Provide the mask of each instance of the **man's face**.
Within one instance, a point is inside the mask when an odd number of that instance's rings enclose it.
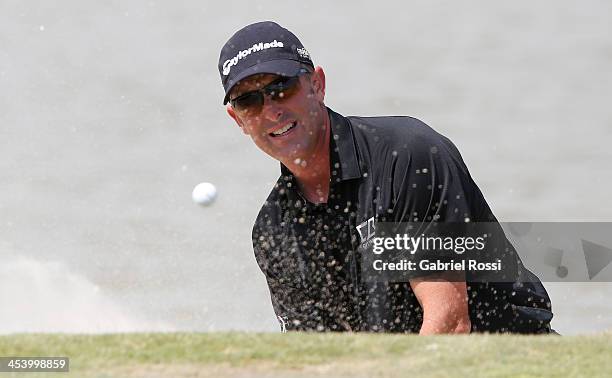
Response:
[[[228,113],[241,127],[244,133],[250,136],[256,145],[263,151],[272,157],[283,162],[294,162],[298,159],[306,164],[321,147],[325,139],[326,109],[323,102],[325,89],[325,77],[322,69],[318,66],[314,72],[301,75],[295,91],[290,96],[275,100],[268,95],[264,95],[264,102],[259,112],[253,112],[235,109],[228,104],[227,109]],[[279,76],[270,74],[257,74],[243,80],[232,89],[229,98],[233,99],[246,93],[263,88],[279,79]],[[292,128],[279,135],[280,131],[288,126]]]

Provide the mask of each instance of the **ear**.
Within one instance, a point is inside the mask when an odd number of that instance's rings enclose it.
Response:
[[[244,134],[248,135],[249,134],[247,130],[243,126],[243,122],[240,118],[235,112],[235,111],[229,102],[226,106],[226,110],[228,114],[238,125],[242,130]]]
[[[325,92],[325,74],[321,66],[317,66],[314,71],[311,75],[312,85],[313,90],[316,97],[320,102],[324,102]]]

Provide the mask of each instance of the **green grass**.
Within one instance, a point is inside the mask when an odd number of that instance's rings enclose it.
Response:
[[[59,334],[0,336],[0,356],[69,356],[71,373],[8,374],[0,372],[0,377],[53,377],[64,376],[87,377],[307,377],[382,377],[405,376],[418,377],[477,376],[500,377],[609,377],[612,373],[612,334],[608,333],[594,336],[530,336],[484,335],[420,337],[411,335],[365,334],[297,334],[207,333],[174,333],[168,334],[63,335]]]

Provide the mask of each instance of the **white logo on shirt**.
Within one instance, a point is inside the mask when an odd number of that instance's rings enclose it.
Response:
[[[282,316],[277,316],[277,320],[278,319],[281,326],[281,333],[285,333],[287,332],[286,327],[286,323],[285,318],[284,320]]]
[[[371,218],[357,226],[356,227],[357,230],[360,236],[361,242],[362,243],[366,242],[367,241],[372,238],[375,234],[375,219],[376,218],[372,217]]]

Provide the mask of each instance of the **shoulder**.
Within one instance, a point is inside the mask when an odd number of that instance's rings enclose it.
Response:
[[[271,190],[267,198],[262,205],[255,220],[252,230],[252,239],[253,245],[256,255],[261,254],[270,248],[277,247],[284,238],[284,233],[287,231],[285,226],[288,214],[292,214],[291,209],[296,204],[290,199],[294,197],[290,193],[295,190],[292,186],[292,180],[287,176],[281,175]],[[258,259],[263,256],[257,256]]]
[[[267,274],[268,268],[268,259],[272,248],[277,245],[276,240],[278,236],[278,231],[281,226],[283,215],[282,193],[284,184],[281,176],[275,184],[267,198],[264,202],[259,211],[252,228],[252,242],[253,250],[256,260],[262,271]]]
[[[431,162],[432,159],[441,162],[464,165],[459,151],[449,139],[432,128],[424,122],[414,117],[405,116],[364,117],[350,116],[346,119],[350,122],[358,151],[364,163],[376,166],[376,162],[385,161],[394,164],[398,162],[403,164],[416,163],[420,165]]]
[[[407,151],[412,154],[421,152],[426,153],[445,147],[454,147],[449,139],[439,133],[422,121],[416,118],[408,116],[389,116],[367,117],[349,116],[347,118],[351,124],[356,141],[358,145],[371,149],[378,150],[382,149],[386,150],[391,149],[398,152],[403,151]]]
[[[347,118],[350,122],[356,134],[363,134],[365,137],[373,135],[396,137],[411,137],[434,138],[441,136],[424,122],[416,118],[408,116],[375,116],[371,117],[355,116],[348,116]]]
[[[253,228],[253,239],[260,234],[266,228],[278,225],[282,222],[282,215],[283,211],[286,207],[285,192],[287,187],[282,175],[277,181],[264,202],[261,207],[256,218]]]

